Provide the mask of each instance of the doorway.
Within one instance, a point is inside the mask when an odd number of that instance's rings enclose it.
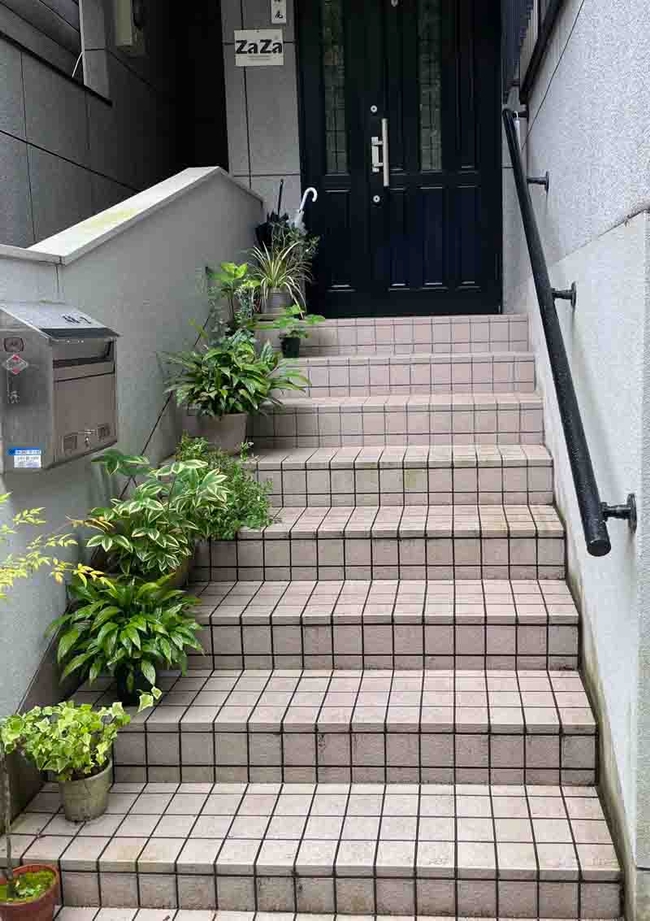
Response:
[[[298,44],[301,86],[302,186],[315,186],[320,200],[310,208],[310,230],[322,237],[311,300],[313,309],[332,317],[414,314],[488,313],[501,309],[501,201],[499,0],[297,0]]]

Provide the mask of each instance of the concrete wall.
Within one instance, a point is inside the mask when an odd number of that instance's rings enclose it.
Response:
[[[650,199],[647,140],[650,135],[650,34],[638,26],[648,14],[645,0],[614,4],[606,0],[566,0],[530,102],[530,123],[522,122],[522,141],[530,175],[550,172],[550,195],[535,187],[532,191],[554,285],[563,288],[575,280],[578,286],[578,305],[574,316],[566,302],[557,302],[602,497],[609,502],[624,501],[628,492],[636,491],[641,510],[640,528],[633,538],[623,523],[611,522],[612,555],[602,560],[587,557],[542,336],[511,172],[504,169],[504,240],[505,310],[529,312],[540,361],[550,442],[556,461],[558,503],[568,523],[570,574],[583,611],[585,668],[603,723],[603,784],[609,792],[628,870],[628,893],[633,907],[637,866],[650,867],[650,785],[646,779],[650,740],[650,696],[647,677],[650,606],[650,557],[647,546],[648,522],[643,503],[650,456],[648,441],[648,264],[648,217],[644,210]]]
[[[51,258],[34,251],[0,251],[0,299],[61,297],[84,308],[121,334],[118,346],[119,447],[128,452],[146,452],[155,462],[170,454],[176,437],[173,414],[165,408],[163,352],[185,347],[197,338],[188,321],[203,321],[208,309],[200,284],[205,265],[215,266],[222,260],[235,258],[252,243],[253,227],[261,218],[261,201],[218,170],[189,170],[118,207],[44,243],[38,248],[54,254]],[[25,696],[47,646],[42,634],[48,622],[62,610],[66,597],[45,575],[28,583],[21,583],[1,609],[3,636],[0,646],[0,717],[12,711]],[[28,477],[8,473],[0,479],[0,492],[12,491],[10,510],[43,505],[52,529],[65,523],[66,517],[81,518],[92,505],[107,499],[107,489],[88,458]],[[37,695],[40,700],[56,692],[56,687],[40,687]]]
[[[0,244],[27,246],[104,209],[180,169],[177,128],[177,57],[172,0],[159,0],[148,4],[147,53],[141,59],[118,52],[113,45],[110,5],[106,0],[85,0],[84,44],[87,50],[86,78],[90,86],[107,95],[107,100],[98,97],[30,53],[29,48],[71,75],[77,56],[19,18],[5,6],[0,4],[0,29],[12,35],[19,44],[0,39]],[[14,18],[21,25],[19,30],[12,25]]]
[[[270,0],[222,0],[222,25],[230,172],[245,181],[264,198],[267,211],[276,209],[279,181],[285,179],[282,210],[293,214],[300,202],[300,162],[298,108],[298,88],[293,1],[287,0],[288,24],[282,27],[284,34],[284,66],[235,68],[234,55],[234,30],[271,28]]]

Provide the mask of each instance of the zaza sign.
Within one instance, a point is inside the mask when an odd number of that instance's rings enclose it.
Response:
[[[238,30],[234,31],[235,45],[235,60],[236,66],[269,66],[280,65],[284,64],[283,41],[283,35],[282,30],[268,29],[270,30]]]

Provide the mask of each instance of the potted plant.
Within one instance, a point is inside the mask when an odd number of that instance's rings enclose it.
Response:
[[[201,628],[189,612],[196,603],[196,599],[168,586],[165,579],[147,582],[132,578],[102,578],[89,582],[74,578],[68,589],[75,606],[50,624],[48,634],[60,631],[57,658],[62,670],[62,679],[74,673],[81,679],[87,678],[91,684],[103,673],[115,677],[118,698],[124,705],[140,704],[142,692],[158,699],[157,674],[161,668],[187,670],[187,649],[203,651],[196,635]]]
[[[304,305],[305,299],[304,285],[311,277],[310,261],[307,257],[301,240],[289,238],[287,243],[281,237],[270,249],[265,246],[253,248],[252,255],[255,261],[254,277],[258,280],[263,302],[263,314],[271,318],[278,316],[280,312],[294,302]]]
[[[262,411],[266,404],[278,405],[279,401],[272,395],[275,390],[302,390],[307,382],[304,377],[285,364],[267,341],[257,353],[255,340],[247,330],[238,330],[234,335],[224,337],[214,344],[206,342],[197,349],[168,355],[168,360],[180,370],[167,387],[167,392],[174,393],[178,406],[187,408],[183,427],[192,435],[205,438],[228,453],[236,454],[245,440],[247,417]]]
[[[6,865],[4,876],[0,876],[0,917],[5,921],[52,921],[59,887],[59,877],[56,868],[48,865],[26,865],[14,869],[11,842],[12,800],[5,748],[0,733],[0,818],[4,827],[6,846]],[[22,552],[7,555],[0,562],[0,600],[5,600],[9,589],[20,579],[28,578],[39,570],[46,569],[60,583],[69,572],[77,573],[79,577],[95,579],[101,575],[90,567],[61,560],[54,551],[75,546],[77,541],[68,533],[55,533],[49,535],[39,534],[30,541]],[[19,530],[27,526],[39,526],[45,523],[41,508],[22,510],[11,517],[11,522],[0,525],[0,543],[5,543]],[[0,494],[0,507],[9,501],[10,493]]]
[[[204,521],[205,537],[220,540],[232,540],[241,528],[261,529],[271,523],[269,495],[271,488],[270,482],[260,484],[245,467],[248,457],[248,443],[243,445],[238,458],[228,455],[201,438],[193,438],[184,433],[174,455],[179,460],[184,461],[198,459],[206,462],[224,475],[229,497],[225,506],[209,510]]]
[[[308,338],[310,328],[324,321],[324,316],[313,314],[305,314],[302,308],[297,303],[285,308],[282,314],[270,323],[264,325],[269,329],[276,329],[281,330],[280,337],[280,344],[282,353],[285,358],[298,358],[300,353],[300,344],[302,339]]]
[[[228,497],[224,474],[200,459],[177,461],[153,469],[146,457],[123,454],[117,450],[109,450],[95,460],[111,475],[119,474],[132,480],[137,484],[128,498],[112,498],[110,506],[93,508],[85,524],[99,532],[87,541],[87,548],[101,551],[104,555],[103,568],[109,571],[151,580],[173,573],[174,585],[180,587],[187,579],[196,541],[205,538],[201,523],[210,510],[227,505]]]
[[[260,284],[258,279],[252,277],[247,263],[240,264],[225,262],[220,264],[220,270],[216,273],[206,268],[208,283],[208,294],[215,313],[221,300],[225,300],[229,309],[229,323],[220,323],[221,327],[229,326],[232,332],[240,328],[248,328],[253,322],[259,306],[258,299]],[[225,331],[221,328],[221,336]]]
[[[88,704],[77,706],[70,700],[55,706],[36,707],[23,714],[15,714],[0,722],[0,735],[5,751],[9,753],[18,750],[42,772],[51,771],[59,785],[65,816],[70,822],[84,822],[98,817],[106,811],[109,790],[112,783],[112,746],[119,730],[130,722],[130,717],[119,702],[96,711]],[[149,700],[145,699],[141,706],[149,706]]]

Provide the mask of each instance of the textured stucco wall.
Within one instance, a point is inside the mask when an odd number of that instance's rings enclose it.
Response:
[[[0,258],[0,298],[56,297],[58,281],[63,298],[84,308],[121,334],[118,346],[119,447],[128,452],[141,453],[165,404],[162,352],[185,347],[197,337],[189,322],[204,319],[208,308],[199,284],[205,265],[217,265],[221,260],[237,258],[252,242],[254,224],[260,220],[261,201],[218,174],[69,265],[25,264],[23,260]],[[2,640],[0,647],[0,716],[10,712],[22,699],[47,647],[42,634],[48,622],[62,610],[64,596],[46,576],[20,586],[0,609]],[[53,528],[65,523],[66,517],[81,518],[91,505],[105,499],[105,486],[88,458],[31,476],[8,474],[0,478],[0,492],[12,491],[12,509],[44,505]],[[146,452],[155,462],[172,452],[176,434],[172,412],[164,412]]]
[[[272,28],[270,0],[222,0],[222,25],[230,173],[245,181],[264,198],[267,212],[276,208],[280,179],[285,179],[282,210],[292,214],[300,204],[300,167],[297,74],[293,0],[287,2],[287,24],[279,27],[284,31],[284,62],[282,66],[239,68],[234,63],[234,30]]]
[[[545,394],[549,442],[555,456],[558,502],[569,528],[569,571],[583,610],[585,670],[601,711],[603,783],[609,791],[629,872],[629,891],[634,891],[635,866],[650,866],[650,790],[646,767],[650,753],[650,690],[648,686],[650,594],[650,568],[647,545],[648,522],[643,503],[650,456],[648,405],[648,217],[643,208],[650,200],[650,108],[650,33],[639,25],[647,20],[646,0],[612,3],[608,0],[566,0],[531,99],[529,125],[522,121],[522,142],[529,175],[550,171],[550,194],[533,187],[532,194],[547,254],[553,284],[560,288],[578,282],[578,306],[574,315],[566,302],[557,302],[602,498],[609,502],[624,501],[628,491],[636,491],[641,513],[639,530],[633,539],[623,523],[610,523],[613,551],[606,559],[592,560],[586,553],[552,385],[510,168],[504,170],[504,302],[506,311],[529,311],[540,358],[541,384]]]

